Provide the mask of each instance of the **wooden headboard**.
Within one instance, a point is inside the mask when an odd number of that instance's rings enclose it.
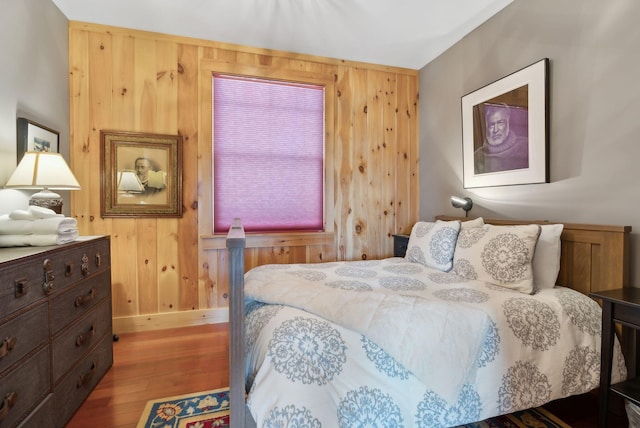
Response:
[[[561,266],[558,278],[557,284],[574,289],[587,295],[591,292],[630,286],[629,285],[630,254],[629,250],[631,226],[617,226],[564,223],[564,228],[561,237]],[[488,224],[501,225],[542,224],[552,224],[555,222],[536,220],[530,221],[516,220],[488,219],[484,218],[484,222]],[[471,220],[463,217],[436,216],[440,220]]]

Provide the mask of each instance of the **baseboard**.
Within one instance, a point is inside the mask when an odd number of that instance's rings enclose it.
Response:
[[[229,321],[229,315],[228,308],[216,308],[212,309],[163,313],[113,318],[113,333],[117,334],[137,332],[157,330],[206,324],[225,323]]]

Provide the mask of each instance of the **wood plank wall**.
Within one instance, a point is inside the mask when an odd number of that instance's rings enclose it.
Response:
[[[392,255],[394,233],[408,233],[418,217],[418,71],[282,52],[72,21],[69,30],[70,104],[71,108],[70,139],[71,166],[83,189],[71,193],[71,215],[77,219],[81,235],[111,235],[114,332],[136,331],[227,320],[227,255],[223,236],[212,235],[212,141],[211,72],[218,71],[325,84],[326,92],[326,157],[325,232],[249,235],[247,241],[246,269],[265,263],[310,262],[380,258]],[[183,135],[183,218],[101,218],[100,166],[100,130],[116,130]]]

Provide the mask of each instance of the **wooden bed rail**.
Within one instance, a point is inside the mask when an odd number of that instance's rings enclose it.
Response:
[[[244,365],[245,355],[244,336],[245,332],[244,303],[244,252],[246,244],[246,239],[244,229],[240,219],[236,218],[228,232],[226,242],[226,246],[229,252],[229,318],[230,322],[229,357],[230,389],[229,393],[230,405],[230,423],[232,428],[240,428],[245,427],[245,417],[250,417],[245,406],[245,369]]]

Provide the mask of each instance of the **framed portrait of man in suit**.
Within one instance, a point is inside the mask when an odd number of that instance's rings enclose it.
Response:
[[[181,135],[152,134],[116,131],[101,131],[101,217],[180,217],[182,213],[182,173],[181,169],[182,159]]]

